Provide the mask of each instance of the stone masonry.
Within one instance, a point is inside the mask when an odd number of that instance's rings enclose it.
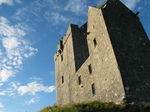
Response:
[[[126,102],[131,103],[131,102],[138,103],[150,103],[150,44],[149,40],[137,15],[130,10],[123,4],[118,0],[108,0],[101,8],[89,7],[88,12],[88,21],[83,26],[79,27],[76,25],[71,24],[68,29],[66,34],[60,41],[58,45],[58,50],[54,57],[55,63],[56,79],[57,101],[57,105],[61,106],[69,104],[93,101],[97,100],[103,102],[113,102],[117,104]]]

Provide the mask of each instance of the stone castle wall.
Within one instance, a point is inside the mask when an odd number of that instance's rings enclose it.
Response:
[[[104,20],[105,20],[108,31],[113,48],[116,57],[123,82],[126,94],[126,101],[129,102],[150,102],[150,51],[150,43],[148,38],[138,16],[130,10],[123,4],[120,2],[108,1],[106,10],[103,10]]]
[[[56,82],[57,98],[57,105],[61,106],[73,103],[85,102],[97,100],[103,102],[108,102],[123,103],[124,101],[129,102],[150,102],[149,90],[150,82],[149,76],[150,72],[148,68],[150,68],[150,60],[149,62],[150,52],[149,41],[143,28],[137,16],[132,12],[118,0],[108,0],[106,7],[100,9],[92,7],[89,7],[88,14],[88,22],[81,27],[80,28],[76,25],[70,25],[65,36],[61,39],[58,45],[58,51],[55,55]]]

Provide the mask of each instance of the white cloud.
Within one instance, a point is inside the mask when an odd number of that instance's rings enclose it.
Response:
[[[11,82],[10,85],[14,88],[12,89],[17,90],[18,88],[19,85],[20,87],[20,83]]]
[[[87,3],[86,0],[69,0],[69,1],[66,7],[65,6],[65,10],[70,12],[70,11],[78,15],[84,14],[88,13],[86,11],[87,7]]]
[[[1,70],[0,71],[0,81],[4,82],[8,80],[10,77],[14,77],[15,72],[12,70],[3,69]]]
[[[0,35],[9,36],[14,36],[12,35],[18,32],[15,32],[15,29],[7,24],[10,22],[5,18],[4,17],[0,17]]]
[[[3,108],[4,107],[2,103],[0,101],[0,108]]]
[[[0,83],[0,86],[4,85],[2,84],[4,83]]]
[[[28,104],[34,103],[38,102],[40,97],[36,97],[31,99],[28,101],[24,101]]]
[[[43,80],[41,79],[43,78],[38,78],[34,76],[30,78],[30,80],[37,81]]]
[[[126,6],[132,10],[136,7],[137,3],[138,3],[142,0],[121,0]]]
[[[14,95],[15,94],[11,88],[6,89],[8,90],[4,90],[0,92],[0,96],[12,96],[12,93]]]
[[[35,82],[30,82],[32,83],[29,83],[25,86],[20,86],[18,89],[18,93],[21,95],[25,95],[27,93],[30,95],[36,95],[37,92],[45,92],[50,93],[54,91],[55,90],[55,86],[45,86],[39,83]]]
[[[21,68],[22,63],[23,65],[23,60],[30,57],[34,55],[38,50],[30,46],[29,42],[28,42],[23,38],[26,34],[25,30],[26,30],[25,26],[21,25],[22,24],[12,25],[14,26],[9,25],[10,22],[5,18],[4,17],[0,17],[0,43],[2,43],[0,49],[0,82],[3,82],[8,81],[9,78],[15,76],[15,73],[17,73],[19,68]]]
[[[52,21],[54,25],[55,24],[58,24],[63,22],[68,23],[69,22],[69,18],[62,15],[61,13],[57,12],[51,12],[47,11],[45,14],[45,18],[49,21]]]
[[[0,0],[0,6],[2,4],[13,5],[15,3],[13,2],[21,3],[21,1],[19,0]]]
[[[26,11],[27,13],[29,9],[27,8],[21,8],[17,10],[17,11],[12,18],[18,20],[22,20],[27,17],[26,15]]]
[[[41,92],[50,93],[54,91],[55,90],[55,86],[45,86],[42,84],[37,82],[33,82],[26,84],[28,85],[22,86],[21,85],[19,82],[10,82],[9,85],[11,87],[4,89],[6,90],[0,90],[0,96],[7,96],[14,97],[18,94],[22,96],[26,94],[29,95],[34,95],[35,97],[28,101],[26,101],[27,104],[34,103],[38,101],[39,101],[40,97],[37,97],[38,93]],[[36,78],[36,80],[38,80],[41,78]]]
[[[0,0],[0,5],[3,4],[13,5],[13,0]]]
[[[4,24],[8,24],[9,22],[7,19],[1,16],[0,17],[1,25],[3,23]]]
[[[68,0],[67,5],[66,3],[63,7],[65,8],[62,8],[62,6],[61,2],[51,0],[48,2],[47,0],[47,4],[48,4],[49,4],[49,6],[48,9],[50,10],[48,10],[44,13],[44,17],[47,21],[52,23],[52,25],[56,25],[65,23],[65,24],[70,22],[77,23],[74,21],[78,21],[79,22],[76,16],[87,15],[87,9],[88,9],[87,5],[87,1],[85,0]],[[48,5],[47,6],[46,4],[47,7]]]
[[[19,0],[14,0],[18,3],[23,3]]]
[[[144,8],[142,7],[138,7],[138,11],[142,10]]]
[[[32,19],[33,20],[32,16],[33,17],[35,18],[35,16],[37,21],[38,16],[41,20],[42,15],[40,15],[41,12],[43,7],[44,8],[45,8],[47,4],[46,3],[45,5],[43,0],[42,1],[38,0],[33,0],[35,1],[29,2],[31,3],[27,5],[29,6],[23,7],[18,9],[14,15],[13,14],[12,18],[15,19],[19,20],[24,21],[22,20],[26,21],[30,21],[31,17]]]
[[[1,93],[0,91],[0,96],[5,96],[6,94],[3,90]]]
[[[16,95],[17,90],[20,85],[20,83],[10,82],[9,85],[10,87],[2,91],[0,91],[0,96],[12,96]]]
[[[3,47],[7,49],[8,50],[10,50],[18,47],[20,43],[16,37],[10,37],[6,38],[3,38],[2,41]]]

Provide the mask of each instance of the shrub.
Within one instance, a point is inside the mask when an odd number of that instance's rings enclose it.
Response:
[[[66,106],[62,107],[59,107],[55,105],[51,107],[46,107],[40,111],[38,112],[150,112],[150,105],[144,105],[134,106],[127,104],[115,105],[117,104],[111,103],[101,103],[97,101],[92,101],[94,102],[84,103],[80,103]]]

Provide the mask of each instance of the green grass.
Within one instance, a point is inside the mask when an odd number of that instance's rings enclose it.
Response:
[[[80,103],[66,106],[62,107],[59,107],[55,105],[50,107],[51,106],[43,108],[41,111],[38,112],[150,112],[150,105],[144,105],[132,106],[128,104],[125,104],[117,105],[113,103],[101,103],[97,101],[92,101],[94,102],[84,103]]]

